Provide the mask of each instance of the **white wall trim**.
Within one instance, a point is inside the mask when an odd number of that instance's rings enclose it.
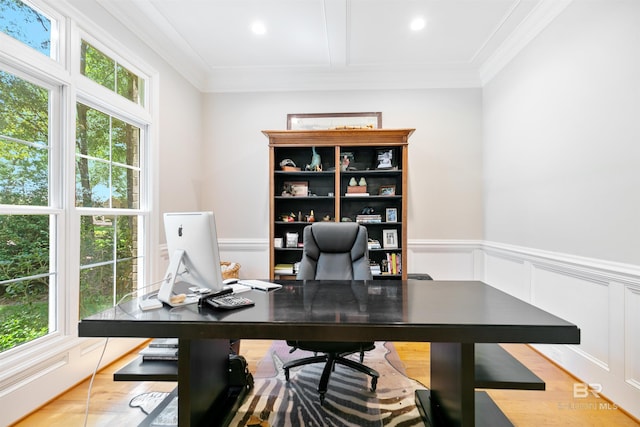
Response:
[[[479,69],[479,74],[482,87],[490,82],[520,51],[540,33],[573,1],[571,0],[543,0],[522,22],[518,27],[495,51],[482,65]]]
[[[600,276],[604,280],[613,280],[620,281],[635,286],[640,286],[640,266],[584,257],[568,254],[523,247],[494,242],[486,241],[482,243],[482,247],[485,253],[503,254],[505,256],[509,255],[516,258],[526,260],[538,265],[544,265],[548,268],[556,268],[567,273],[571,271],[578,275],[581,272],[588,277]]]

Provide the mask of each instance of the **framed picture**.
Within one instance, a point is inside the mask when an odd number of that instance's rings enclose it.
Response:
[[[308,182],[304,181],[292,182],[286,181],[288,182],[284,182],[282,195],[284,196],[303,197],[308,196]]]
[[[306,114],[287,114],[287,130],[317,130],[340,129],[378,129],[382,128],[382,112],[365,112],[361,113],[358,112],[354,113],[328,113]]]
[[[286,237],[285,246],[287,248],[297,248],[298,246],[298,233],[296,232],[287,232],[285,236]]]
[[[395,229],[391,230],[383,230],[383,248],[388,249],[397,249],[398,247],[398,238],[397,231],[398,230]]]
[[[377,150],[377,169],[398,169],[394,167],[395,162],[394,155],[394,149],[387,149],[383,150]]]
[[[386,208],[386,222],[396,222],[398,221],[397,216],[397,208]]]
[[[379,189],[379,195],[384,196],[394,196],[395,194],[395,190],[396,186],[394,185],[381,185]]]

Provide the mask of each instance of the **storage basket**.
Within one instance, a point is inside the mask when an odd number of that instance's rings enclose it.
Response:
[[[221,261],[221,265],[222,275],[223,279],[239,278],[239,271],[241,266],[239,263],[235,263],[223,261]]]

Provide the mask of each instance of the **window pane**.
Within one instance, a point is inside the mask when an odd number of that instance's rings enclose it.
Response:
[[[113,118],[112,121],[112,161],[116,163],[137,167],[139,166],[139,151],[140,129],[123,121]]]
[[[114,237],[115,231],[113,221],[113,217],[99,216],[83,216],[81,227],[80,254],[81,258],[80,265],[84,266],[114,261]]]
[[[97,83],[113,91],[115,90],[115,62],[110,58],[84,41],[81,42],[81,54],[80,71],[81,73]]]
[[[110,207],[111,192],[110,187],[110,171],[109,164],[104,162],[92,160],[82,157],[78,157],[76,164],[76,206],[89,207]]]
[[[55,273],[50,270],[50,217],[46,215],[0,215],[0,352],[45,335],[55,329],[55,325],[49,325],[49,296],[51,275]]]
[[[48,182],[49,171],[48,132],[49,124],[49,91],[7,72],[0,71],[0,203],[6,204],[47,206],[49,197]]]
[[[47,56],[50,56],[51,42],[51,20],[45,16],[18,0],[0,0],[0,31],[5,33]]]
[[[80,295],[81,317],[96,313],[120,302],[122,298],[131,293],[137,288],[138,279],[137,268],[139,262],[138,227],[138,216],[96,216],[84,215],[81,219],[81,256]]]
[[[112,199],[114,208],[118,208],[139,209],[139,171],[128,168],[113,166],[112,170],[113,188],[113,197]]]
[[[110,160],[110,116],[99,111],[78,103],[77,105],[76,154],[79,154],[99,159]]]
[[[139,209],[139,158],[140,128],[114,118],[82,104],[78,104],[77,109],[76,174],[76,206],[91,207],[105,207]]]
[[[113,263],[107,265],[97,266],[89,268],[81,269],[80,274],[80,318],[83,318],[106,309],[114,305],[113,285]]]
[[[117,93],[129,100],[144,106],[144,80],[139,77],[135,74],[118,64],[117,69]]]
[[[126,68],[82,39],[81,44],[81,53],[80,72],[97,83],[115,92],[129,100],[137,104],[144,106],[144,93],[145,81],[140,77]]]
[[[0,204],[27,205],[48,206],[48,150],[37,148],[22,143],[10,142],[0,136]]]

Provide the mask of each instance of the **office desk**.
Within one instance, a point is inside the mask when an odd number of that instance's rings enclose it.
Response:
[[[221,414],[226,387],[228,338],[261,339],[297,339],[327,341],[411,341],[431,342],[431,396],[426,395],[425,413],[433,412],[434,423],[459,426],[492,425],[482,414],[476,414],[476,406],[481,407],[487,403],[476,403],[474,371],[475,343],[579,343],[580,331],[575,325],[478,281],[402,281],[381,280],[345,282],[329,281],[279,281],[284,288],[270,293],[255,291],[243,294],[255,301],[256,306],[234,311],[215,311],[193,305],[171,310],[167,307],[142,313],[133,301],[81,320],[78,333],[84,337],[179,337],[178,385],[180,426],[211,425],[222,422]]]

